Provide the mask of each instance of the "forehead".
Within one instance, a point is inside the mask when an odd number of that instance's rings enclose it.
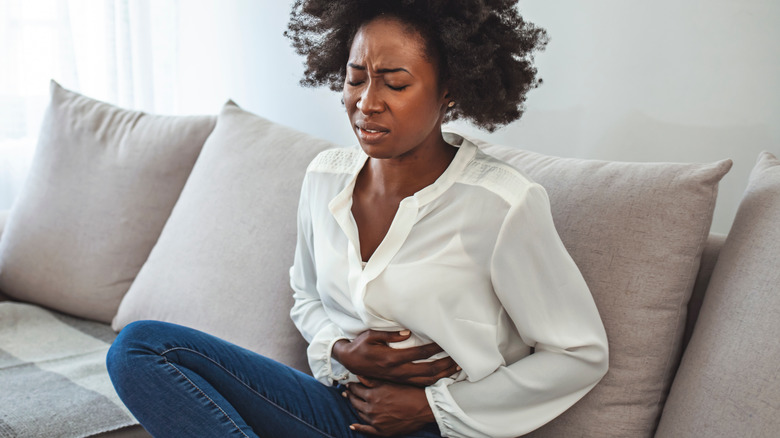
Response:
[[[373,66],[388,68],[395,66],[407,65],[424,63],[431,64],[426,55],[425,42],[421,35],[408,25],[395,18],[380,17],[368,22],[359,28],[352,42],[349,58],[350,62],[362,64],[367,61]]]

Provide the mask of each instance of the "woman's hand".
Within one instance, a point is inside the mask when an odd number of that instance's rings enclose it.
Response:
[[[433,355],[442,351],[441,347],[434,343],[409,348],[397,349],[387,345],[408,339],[411,334],[408,330],[397,332],[388,332],[369,330],[362,333],[352,341],[341,340],[334,344],[332,354],[335,359],[355,375],[402,384],[413,385],[422,387],[431,385],[441,378],[453,375],[460,369],[451,357],[447,357],[429,362],[414,363],[414,361],[427,359]]]
[[[428,403],[424,389],[407,385],[402,385],[359,377],[361,383],[350,383],[343,395],[347,397],[365,424],[356,424],[350,425],[350,429],[363,433],[382,436],[390,436],[406,434],[419,430],[427,424],[435,422],[435,418]]]

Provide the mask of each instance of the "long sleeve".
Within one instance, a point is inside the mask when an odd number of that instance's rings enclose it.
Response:
[[[317,280],[312,242],[313,232],[309,199],[309,179],[307,175],[304,179],[298,210],[297,229],[297,241],[293,266],[290,269],[290,283],[293,290],[294,303],[290,315],[295,325],[309,344],[307,351],[309,364],[315,378],[327,385],[331,385],[333,381],[341,380],[347,377],[349,371],[331,357],[332,348],[336,341],[346,338],[339,327],[332,322],[326,311],[316,288]]]
[[[532,184],[510,208],[500,230],[491,260],[490,272],[495,293],[525,343],[535,348],[535,353],[510,364],[498,367],[493,373],[478,381],[457,381],[443,379],[425,390],[444,437],[515,437],[529,432],[545,424],[573,405],[599,382],[606,372],[608,365],[607,339],[599,314],[585,281],[560,240],[554,226],[546,193],[540,185]]]

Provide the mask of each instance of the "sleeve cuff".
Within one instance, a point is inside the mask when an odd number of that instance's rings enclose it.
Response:
[[[347,369],[332,357],[332,351],[333,347],[338,340],[344,339],[348,339],[335,324],[332,323],[322,328],[314,337],[310,343],[307,352],[309,364],[314,377],[323,384],[330,386],[336,381],[341,381],[347,379],[350,373]]]
[[[442,436],[457,438],[492,438],[491,436],[483,434],[471,425],[464,422],[468,417],[460,408],[452,397],[448,388],[455,380],[448,378],[443,378],[434,384],[425,388],[426,397],[433,413]]]

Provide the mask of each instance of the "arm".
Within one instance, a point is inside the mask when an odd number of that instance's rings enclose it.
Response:
[[[491,275],[495,292],[525,342],[535,348],[535,353],[514,363],[503,366],[482,380],[453,382],[446,378],[425,390],[443,435],[455,437],[515,437],[540,427],[565,411],[596,385],[606,372],[608,364],[607,341],[603,325],[592,297],[579,271],[563,245],[554,227],[546,194],[542,187],[534,184],[527,191],[523,199],[511,208],[500,230],[491,263]]]
[[[332,322],[326,312],[316,289],[317,277],[312,243],[313,231],[309,201],[309,180],[308,173],[303,182],[298,210],[297,227],[297,240],[293,265],[290,270],[290,283],[293,290],[294,304],[290,313],[293,322],[309,344],[307,352],[310,367],[315,378],[327,385],[347,377],[348,371],[339,363],[331,360],[331,351],[336,341],[346,338],[337,325]]]

